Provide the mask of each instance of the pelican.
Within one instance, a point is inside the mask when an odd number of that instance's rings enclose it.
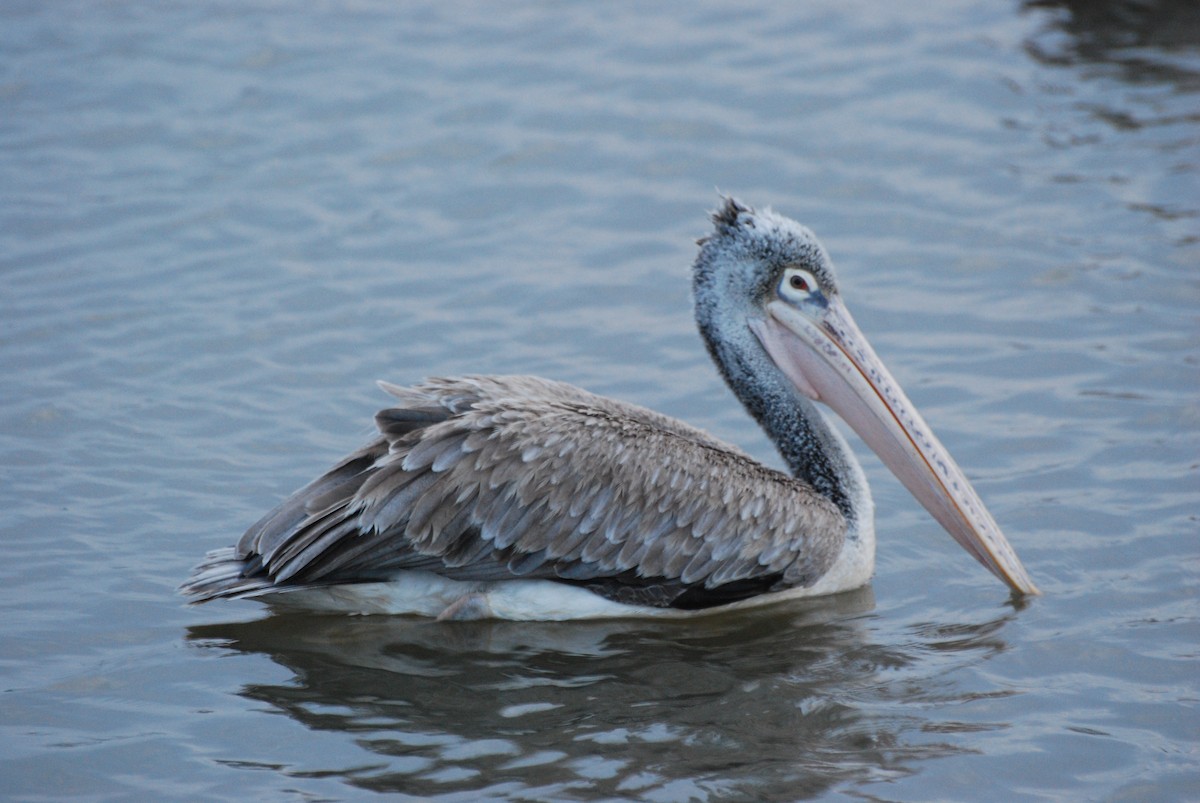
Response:
[[[487,618],[549,620],[619,616],[685,616],[789,598],[837,593],[867,585],[874,570],[874,507],[864,473],[845,440],[813,403],[822,402],[839,414],[961,546],[1020,596],[1040,593],[968,480],[873,351],[843,303],[830,259],[811,231],[788,218],[725,197],[693,266],[696,322],[713,360],[739,401],[773,441],[791,474],[764,466],[737,448],[676,419],[558,382],[527,376],[438,377],[408,388],[379,383],[396,401],[375,415],[379,436],[289,497],[246,531],[237,545],[209,552],[180,590],[194,602],[252,596],[276,604],[363,613],[403,613],[451,619]]]

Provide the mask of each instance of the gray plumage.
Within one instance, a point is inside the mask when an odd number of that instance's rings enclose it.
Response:
[[[864,474],[843,438],[814,406],[818,399],[837,411],[957,542],[1018,594],[1039,592],[968,480],[872,350],[841,299],[831,261],[810,231],[792,220],[726,199],[699,251],[692,274],[697,325],[711,356],[734,394],[777,446],[792,476],[760,465],[737,449],[675,419],[534,376],[433,379],[410,388],[383,385],[398,401],[375,416],[380,436],[286,500],[247,531],[236,546],[210,552],[181,589],[195,601],[311,590],[301,601],[321,598],[336,609],[420,613],[442,617],[568,618],[709,608],[774,592],[795,596],[840,592],[868,583],[874,564],[873,504]]]
[[[237,546],[211,552],[182,589],[196,601],[249,595],[289,587],[385,580],[405,569],[423,569],[457,580],[550,579],[583,586],[613,600],[646,605],[700,608],[783,588],[809,585],[826,572],[841,550],[847,524],[835,505],[803,482],[759,464],[736,448],[681,422],[637,406],[593,395],[570,385],[532,377],[476,376],[430,380],[411,388],[383,385],[400,403],[375,415],[381,436],[290,497],[247,531]]]
[[[811,588],[828,573],[823,594],[866,583],[874,562],[873,507],[863,474],[844,441],[767,352],[755,327],[765,325],[784,276],[801,269],[814,285],[796,303],[818,319],[841,303],[831,263],[812,233],[794,221],[726,199],[692,269],[697,324],[712,357],[738,399],[775,442],[793,476],[762,466],[737,449],[677,420],[561,383],[530,377],[436,378],[411,388],[383,385],[399,402],[375,415],[380,436],[285,501],[247,531],[236,546],[210,552],[181,589],[195,601],[396,579],[410,569],[466,583],[463,601],[478,584],[533,578],[582,587],[612,601],[656,608],[704,609],[776,591]]]

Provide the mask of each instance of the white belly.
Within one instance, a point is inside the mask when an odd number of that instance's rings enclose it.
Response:
[[[304,588],[263,594],[258,597],[276,607],[358,614],[402,614],[451,619],[498,619],[524,621],[552,621],[605,618],[685,618],[775,603],[783,600],[826,595],[859,588],[869,581],[873,567],[873,550],[854,549],[849,543],[833,567],[814,586],[764,594],[728,605],[696,611],[623,604],[601,597],[583,588],[547,580],[457,581],[426,571],[405,571],[391,581]]]

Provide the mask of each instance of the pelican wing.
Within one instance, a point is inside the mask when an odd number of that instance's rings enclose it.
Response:
[[[289,498],[248,530],[236,547],[215,551],[197,570],[184,591],[197,597],[239,596],[303,585],[385,580],[404,569],[422,569],[460,580],[549,579],[581,585],[618,601],[681,607],[706,607],[778,588],[810,585],[825,573],[841,550],[846,524],[834,505],[799,480],[760,465],[739,450],[681,422],[642,408],[593,395],[572,386],[531,377],[471,377],[431,380],[411,388],[383,385],[400,403],[376,414],[380,437]]]

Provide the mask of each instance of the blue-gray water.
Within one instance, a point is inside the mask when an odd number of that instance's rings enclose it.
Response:
[[[1194,4],[1029,2],[825,3],[197,3],[4,2],[0,12],[0,796],[10,799],[349,799],[386,791],[423,799],[1186,799],[1200,791],[1200,538],[1200,17]],[[546,374],[680,416],[775,462],[771,449],[720,383],[692,327],[687,271],[719,189],[798,218],[818,231],[840,268],[844,295],[863,328],[988,502],[1046,595],[1021,607],[941,531],[871,455],[862,455],[878,501],[879,565],[872,588],[838,598],[686,623],[440,624],[399,618],[274,615],[249,602],[186,609],[173,590],[205,550],[232,542],[257,516],[366,438],[382,396],[372,382],[469,371]]]

